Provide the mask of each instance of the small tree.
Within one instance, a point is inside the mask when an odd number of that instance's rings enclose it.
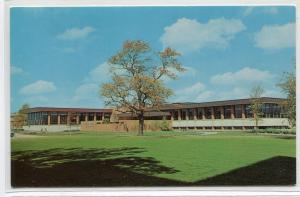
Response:
[[[260,85],[256,86],[251,89],[250,96],[251,101],[250,108],[251,112],[252,110],[254,121],[255,119],[255,129],[258,129],[258,124],[260,120],[262,115],[263,115],[262,111],[262,107],[263,103],[261,102],[261,98],[264,92],[264,90]]]
[[[28,123],[26,123],[27,119],[27,114],[29,109],[29,105],[27,104],[23,104],[16,114],[14,118],[14,119],[16,122],[16,127],[20,128],[25,125]]]
[[[164,86],[162,77],[168,77],[172,79],[176,79],[176,72],[182,72],[185,70],[178,61],[177,58],[180,54],[171,48],[167,48],[163,51],[158,53],[153,53],[150,47],[146,42],[137,40],[139,41],[126,41],[123,45],[122,49],[115,55],[110,58],[108,62],[111,66],[112,82],[103,84],[100,91],[101,95],[105,98],[105,105],[115,106],[118,111],[125,112],[130,112],[137,115],[139,122],[139,135],[143,135],[144,123],[144,112],[147,107],[156,107],[158,110],[160,105],[164,103],[167,98],[173,93],[172,90]]]
[[[287,116],[291,126],[294,127],[296,126],[296,77],[295,72],[288,72],[283,74],[283,80],[278,85],[287,96],[287,101],[285,104],[285,105],[287,109]]]

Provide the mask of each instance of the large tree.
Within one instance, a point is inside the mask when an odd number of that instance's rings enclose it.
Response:
[[[286,106],[287,112],[287,116],[292,127],[295,127],[296,125],[296,77],[295,72],[286,72],[288,73],[284,73],[282,81],[278,84],[278,85],[287,96],[287,101],[283,104]]]
[[[261,86],[257,85],[258,86],[255,86],[251,89],[250,96],[251,101],[250,108],[253,114],[253,117],[255,121],[255,129],[258,129],[258,124],[260,120],[262,115],[263,115],[262,111],[262,107],[263,103],[261,102],[261,98],[264,92],[264,90]]]
[[[185,70],[176,58],[181,54],[171,48],[167,48],[161,52],[154,52],[146,42],[138,40],[139,41],[126,41],[120,51],[109,59],[108,62],[111,66],[112,79],[110,83],[106,83],[102,85],[100,92],[105,99],[105,104],[111,106],[115,106],[118,111],[134,113],[138,117],[139,123],[138,135],[143,135],[144,125],[144,114],[147,107],[154,107],[158,109],[164,103],[167,98],[173,94],[172,90],[166,87],[163,82],[163,78],[168,77],[175,80],[178,72],[182,72]]]

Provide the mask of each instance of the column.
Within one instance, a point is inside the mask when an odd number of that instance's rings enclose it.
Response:
[[[174,121],[174,111],[172,111],[170,112],[171,116],[171,121]]]
[[[220,107],[221,115],[221,119],[224,119],[224,107],[222,106]]]
[[[102,116],[102,121],[104,121],[105,117],[105,113],[103,111]]]
[[[60,115],[58,112],[58,125],[60,125],[61,120]]]
[[[199,110],[195,109],[193,110],[194,120],[197,120],[197,111]]]
[[[231,108],[231,119],[234,119],[235,118],[234,111],[234,105],[232,105]]]
[[[88,113],[85,113],[85,122],[89,121],[88,120]]]
[[[51,116],[49,112],[48,114],[48,119],[47,122],[49,126],[51,123]]]
[[[220,106],[221,118],[222,119],[224,119],[224,107],[222,106]],[[221,126],[221,130],[224,130],[224,126]]]
[[[96,113],[94,113],[94,122],[96,122]]]
[[[205,114],[205,110],[206,109],[202,108],[202,119],[205,120],[206,119]]]
[[[68,111],[67,116],[67,125],[70,125],[70,113]]]
[[[178,110],[178,120],[181,120],[181,110]]]
[[[211,119],[215,119],[214,114],[214,107],[211,107]]]
[[[245,119],[246,118],[245,115],[245,105],[242,105],[241,109],[242,111],[242,118]]]
[[[186,114],[185,112],[186,120],[189,120],[189,110],[187,109],[185,110]]]
[[[79,115],[77,113],[76,118],[76,123],[78,126],[79,122]]]

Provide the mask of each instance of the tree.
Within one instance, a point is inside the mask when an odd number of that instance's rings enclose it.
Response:
[[[287,116],[291,126],[294,127],[296,126],[296,76],[295,72],[288,72],[284,73],[282,81],[278,84],[278,85],[287,96],[287,101],[283,104],[286,106],[287,110]]]
[[[14,125],[18,128],[20,128],[25,125],[26,125],[27,115],[29,109],[29,105],[27,104],[23,104],[16,114],[14,118],[14,120],[16,123],[16,125]]]
[[[180,54],[171,48],[167,48],[163,51],[158,53],[152,51],[148,43],[138,40],[136,41],[126,41],[123,45],[122,49],[115,55],[110,58],[107,62],[111,65],[112,81],[109,83],[104,83],[100,90],[101,95],[105,98],[105,104],[107,105],[116,107],[116,110],[123,112],[130,112],[137,115],[139,122],[139,127],[138,134],[143,136],[144,122],[144,113],[147,107],[153,107],[158,109],[164,103],[167,98],[173,94],[172,90],[166,87],[163,82],[163,77],[168,77],[172,79],[177,79],[177,74],[175,73],[186,71],[178,61],[177,58]]]
[[[264,90],[261,86],[257,85],[259,86],[255,86],[251,89],[250,96],[251,101],[250,106],[250,110],[252,111],[254,120],[255,120],[255,129],[259,128],[258,127],[258,124],[260,120],[262,115],[263,115],[262,111],[262,107],[263,103],[261,102],[261,98],[264,92]]]

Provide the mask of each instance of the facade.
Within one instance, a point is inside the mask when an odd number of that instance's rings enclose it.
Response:
[[[75,130],[79,130],[81,122],[86,121],[93,121],[97,122],[109,121],[112,113],[112,109],[96,109],[74,108],[64,108],[42,107],[37,107],[35,108],[30,108],[27,115],[27,125],[23,127],[24,130],[37,131],[54,131]]]
[[[230,100],[209,102],[195,103],[188,102],[186,103],[177,103],[167,104],[161,107],[159,112],[152,111],[152,113],[148,112],[149,115],[144,118],[147,120],[162,120],[171,121],[172,129],[177,130],[235,130],[253,129],[256,125],[253,114],[250,109],[251,99],[239,99],[235,100]],[[258,128],[289,128],[290,126],[286,115],[286,111],[283,104],[287,100],[281,98],[261,97],[260,101],[262,104],[262,116],[258,123]],[[136,116],[128,117],[129,113],[125,115],[120,115],[120,119],[136,119]]]
[[[162,108],[163,111],[170,111],[170,116],[165,118],[172,120],[172,128],[175,129],[185,130],[187,129],[208,130],[249,129],[253,129],[255,126],[254,116],[250,108],[251,103],[251,99],[240,99],[236,100],[232,100],[197,103],[179,103],[167,105]],[[286,99],[277,98],[263,97],[259,99],[262,104],[262,116],[258,123],[258,128],[286,128],[290,127],[286,114],[286,111],[283,104]]]
[[[149,108],[145,113],[145,121],[151,122],[149,128],[156,122],[166,121],[171,128],[175,130],[230,130],[253,129],[256,125],[254,120],[254,116],[250,109],[251,99],[238,99],[236,100],[216,101],[212,102],[194,103],[189,102],[185,103],[175,103],[163,105],[160,110],[156,110]],[[110,130],[128,130],[128,128],[133,128],[132,126],[137,119],[136,115],[129,113],[113,113],[113,109],[95,109],[73,108],[54,108],[38,107],[29,109],[27,120],[27,126],[24,127],[25,130],[46,131],[79,130],[81,124],[84,129],[93,128],[93,130],[103,130],[100,128],[113,128]],[[277,98],[263,97],[259,99],[262,104],[262,116],[258,123],[258,128],[290,128],[283,103],[286,99]],[[103,125],[104,122],[112,124]]]

